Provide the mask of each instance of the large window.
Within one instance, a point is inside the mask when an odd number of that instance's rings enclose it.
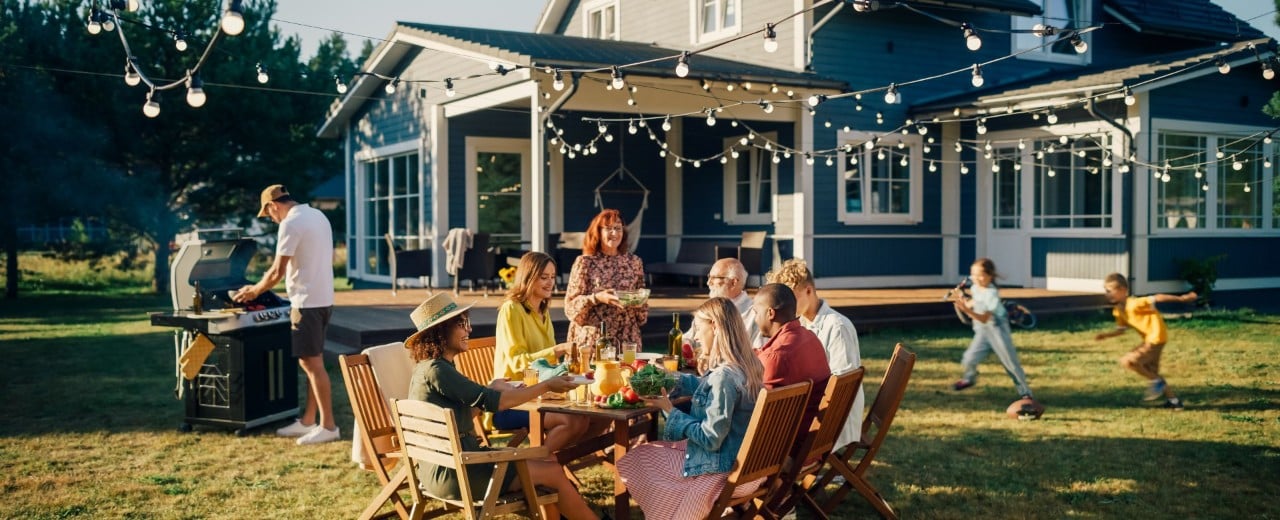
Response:
[[[1089,62],[1089,52],[1078,53],[1068,38],[1062,38],[1064,32],[1086,28],[1091,24],[1090,0],[1030,0],[1042,8],[1042,15],[1027,17],[1012,17],[1013,35],[1013,51],[1017,52],[1029,49],[1036,49],[1018,56],[1019,58],[1084,64]],[[1038,24],[1055,27],[1058,31],[1054,34],[1042,37],[1032,33],[1019,31],[1029,31]],[[1087,43],[1091,41],[1091,34],[1086,33],[1080,37]]]
[[[522,156],[518,153],[504,153],[480,152],[477,157],[476,176],[477,198],[476,203],[479,232],[491,234],[492,239],[505,242],[519,242],[521,237],[522,173]]]
[[[417,152],[365,161],[361,169],[361,202],[364,224],[360,239],[364,241],[362,269],[364,274],[389,275],[388,248],[384,235],[390,233],[395,241],[408,249],[417,249],[426,246],[420,242],[422,213],[421,209],[420,162]]]
[[[921,163],[921,143],[918,135],[895,135],[881,137],[871,149],[863,146],[866,139],[876,139],[871,135],[860,136],[862,140],[850,141],[851,151],[841,156],[842,173],[838,178],[838,218],[846,224],[907,224],[919,222],[922,214]]]
[[[995,160],[992,170],[992,228],[997,229],[1017,229],[1021,227],[1022,207],[1022,197],[1021,193],[1022,181],[1021,169],[1017,166],[1020,159],[1018,149],[1002,149],[997,152],[998,156]]]
[[[724,204],[725,222],[729,224],[764,224],[772,221],[772,217],[777,171],[777,163],[773,162],[773,153],[753,147],[738,150],[738,157],[730,157],[725,165],[725,189]],[[739,142],[742,137],[726,140],[726,147],[733,146]]]
[[[1034,228],[1109,228],[1113,226],[1113,197],[1111,177],[1111,167],[1103,165],[1104,159],[1105,140],[1100,138],[1086,138],[1063,143],[1058,139],[1035,142],[1034,192],[1035,196]]]
[[[585,10],[586,14],[585,20],[586,26],[584,33],[587,38],[614,40],[619,40],[619,2],[615,1],[590,3]]]
[[[696,7],[697,36],[696,41],[701,42],[713,41],[738,34],[741,28],[741,0],[693,0]]]
[[[1274,196],[1274,180],[1273,167],[1275,146],[1252,139],[1235,136],[1161,131],[1159,135],[1152,185],[1153,226],[1158,229],[1254,229],[1280,226],[1273,203],[1269,209],[1267,204]]]

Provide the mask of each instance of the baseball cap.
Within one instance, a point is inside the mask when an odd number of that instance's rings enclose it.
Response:
[[[257,216],[259,218],[267,217],[266,204],[275,200],[281,197],[289,195],[287,189],[281,184],[276,184],[267,187],[261,192],[260,199],[260,210]]]

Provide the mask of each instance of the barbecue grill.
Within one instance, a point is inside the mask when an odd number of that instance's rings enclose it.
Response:
[[[244,274],[258,247],[252,239],[242,238],[238,229],[198,230],[182,244],[172,263],[170,284],[173,312],[151,313],[151,325],[176,328],[174,340],[177,381],[175,397],[184,401],[186,416],[180,430],[189,431],[194,424],[231,428],[239,435],[256,426],[296,416],[298,409],[297,368],[291,354],[290,303],[269,290],[252,301],[243,304],[232,301],[231,295],[239,288],[250,283]],[[198,336],[206,336],[213,346],[202,360],[202,352]],[[183,375],[183,361],[200,364],[198,372],[189,366],[190,380]],[[202,309],[193,309],[198,284]]]

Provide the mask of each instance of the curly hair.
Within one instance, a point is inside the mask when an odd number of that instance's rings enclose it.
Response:
[[[448,339],[448,332],[469,320],[469,312],[465,312],[429,328],[421,334],[405,342],[405,347],[409,352],[410,357],[414,362],[442,358]]]
[[[780,283],[789,287],[794,291],[805,285],[814,285],[814,279],[810,270],[808,268],[805,260],[797,258],[792,258],[784,262],[779,268],[769,271],[766,275],[766,283]]]
[[[627,253],[629,233],[619,211],[615,209],[603,209],[590,223],[585,234],[583,248],[583,255],[591,256],[600,252],[604,227],[615,225],[623,225],[623,234],[621,242],[618,247],[619,254]]]

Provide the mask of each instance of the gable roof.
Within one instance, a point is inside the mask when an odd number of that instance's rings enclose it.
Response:
[[[1104,10],[1138,32],[1219,42],[1264,37],[1263,33],[1220,7],[1209,0],[1104,0]]]
[[[1212,46],[1146,58],[1124,65],[1106,68],[1094,67],[1071,71],[1049,70],[1030,78],[1023,79],[975,92],[947,95],[929,100],[924,100],[913,107],[912,112],[919,114],[949,112],[956,106],[993,107],[1003,108],[1021,103],[1033,103],[1038,100],[1050,100],[1069,95],[1094,95],[1113,90],[1117,91],[1127,85],[1137,85],[1130,90],[1137,92],[1151,90],[1197,77],[1206,73],[1218,74],[1215,67],[1207,66],[1220,57],[1233,66],[1245,65],[1256,62],[1258,58],[1250,50],[1251,45],[1256,47],[1263,60],[1274,54],[1268,48],[1271,39],[1263,38],[1241,41],[1228,46]],[[1161,79],[1165,74],[1202,64],[1203,71],[1184,73]]]
[[[1013,15],[1026,16],[1037,15],[1042,13],[1041,7],[1035,3],[1028,0],[906,0],[901,3],[919,5],[923,7],[932,6],[938,6],[1005,13]]]

